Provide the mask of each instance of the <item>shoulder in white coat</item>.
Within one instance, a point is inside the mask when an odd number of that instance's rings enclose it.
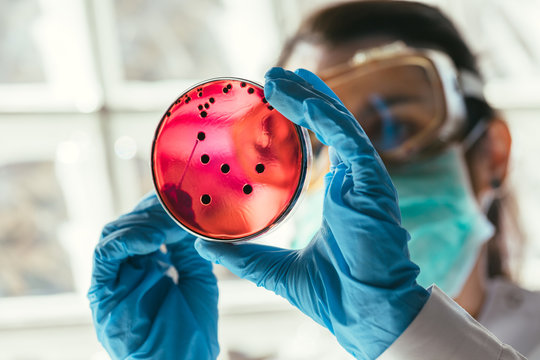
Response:
[[[426,359],[454,360],[470,359],[479,360],[498,359],[503,360],[525,359],[518,351],[503,343],[494,335],[478,322],[436,286],[432,286],[429,290],[431,295],[428,301],[417,316],[405,331],[379,358],[383,360],[394,359],[412,359],[419,360]]]
[[[492,280],[488,284],[486,302],[477,320],[492,332],[498,339],[519,351],[530,360],[540,360],[540,292],[534,292],[528,291],[504,279],[501,278]]]

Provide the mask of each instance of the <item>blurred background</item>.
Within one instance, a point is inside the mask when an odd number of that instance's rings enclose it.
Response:
[[[183,90],[201,80],[218,76],[238,76],[261,82],[265,72],[276,60],[281,46],[307,12],[332,1],[295,0],[0,0],[0,360],[108,359],[96,339],[85,294],[89,285],[92,251],[104,223],[131,209],[140,197],[152,188],[149,160],[151,139],[162,114]],[[444,0],[428,2],[444,9],[462,30],[478,57],[487,82],[486,95],[489,101],[506,115],[514,140],[509,186],[514,188],[524,241],[524,252],[512,264],[517,281],[528,289],[540,289],[540,168],[537,156],[540,152],[540,0]],[[327,332],[279,298],[217,268],[220,275],[220,325],[221,359],[350,359]]]

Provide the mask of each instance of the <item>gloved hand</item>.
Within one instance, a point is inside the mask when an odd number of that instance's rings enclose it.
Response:
[[[193,247],[195,237],[182,230],[164,211],[155,194],[151,194],[143,198],[133,211],[106,225],[95,251],[91,285],[88,295],[98,338],[113,359],[215,359],[219,352],[217,337],[217,310],[218,290],[211,263],[200,257]],[[160,251],[161,244],[166,244],[167,254]]]
[[[328,87],[315,75],[305,70],[298,70],[294,73],[273,67],[266,75],[265,96],[272,106],[296,124],[312,130],[323,143],[330,146],[332,166],[325,180],[325,194],[322,225],[319,231],[305,249],[291,250],[249,243],[234,244],[218,243],[196,240],[195,247],[202,256],[216,263],[222,264],[237,275],[275,292],[332,332],[342,346],[357,358],[373,359],[379,356],[408,326],[429,298],[428,292],[416,283],[418,267],[409,260],[407,245],[409,235],[401,226],[396,192],[384,165],[359,124]]]

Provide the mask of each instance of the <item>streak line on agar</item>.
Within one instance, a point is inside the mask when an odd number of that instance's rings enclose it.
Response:
[[[188,168],[189,168],[189,166],[195,150],[199,142],[199,140],[197,139],[195,140],[195,144],[186,163],[186,166],[183,173],[179,183],[178,186],[181,186]]]

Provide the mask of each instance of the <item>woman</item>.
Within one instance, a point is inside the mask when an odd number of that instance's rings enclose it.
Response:
[[[511,141],[507,126],[483,98],[480,75],[473,55],[451,22],[435,8],[419,3],[392,1],[366,1],[346,3],[322,9],[305,20],[285,47],[278,62],[280,66],[292,69],[302,67],[314,71],[330,86],[359,121],[384,160],[398,192],[403,225],[412,235],[409,245],[412,260],[420,266],[421,272],[418,281],[425,286],[436,283],[460,305],[502,340],[529,356],[539,349],[540,335],[538,321],[540,310],[540,296],[526,291],[511,283],[506,261],[501,224],[501,201],[498,190],[505,179]],[[442,84],[430,84],[429,70],[438,73],[443,82],[449,78],[458,83],[461,101],[453,101],[456,95]],[[437,110],[431,106],[435,101],[444,102],[444,96],[448,107],[443,120],[437,120]],[[398,96],[417,99],[395,105],[390,102]],[[430,130],[425,128],[434,121],[441,121],[438,129]],[[449,57],[451,65],[440,61],[441,52]],[[520,316],[528,320],[517,325]],[[422,131],[431,138],[422,139]],[[488,215],[495,228],[485,219]],[[446,131],[441,140],[440,130]],[[425,66],[421,61],[432,62]],[[461,216],[451,216],[457,211]]]
[[[408,359],[434,358],[523,359],[517,351],[503,344],[447,297],[436,285],[427,289],[418,281],[434,281],[457,295],[456,299],[473,314],[482,318],[483,298],[482,246],[494,231],[475,199],[481,202],[491,197],[493,187],[504,179],[510,142],[506,125],[495,117],[479,94],[473,61],[468,61],[460,39],[450,36],[456,32],[439,13],[423,5],[395,2],[341,4],[313,16],[287,48],[281,61],[288,66],[307,66],[326,79],[343,100],[345,105],[323,81],[305,69],[293,73],[276,67],[266,74],[265,95],[270,104],[292,121],[313,131],[319,140],[330,147],[331,168],[326,176],[322,225],[306,247],[297,251],[249,243],[236,245],[201,241],[179,229],[162,209],[154,194],[145,198],[134,210],[106,226],[94,255],[94,268],[89,297],[98,337],[113,358],[210,359],[217,357],[217,287],[208,260],[225,265],[234,273],[279,294],[334,334],[341,345],[357,358]],[[329,25],[329,14],[344,30],[334,38],[318,30],[318,21]],[[411,237],[411,252],[428,278],[420,278],[417,265],[409,259],[408,242]],[[439,256],[442,267],[423,261],[423,253]],[[422,18],[430,24],[425,32],[407,28],[420,23]],[[456,272],[454,260],[463,256],[469,260],[460,263],[465,271]],[[393,181],[397,184],[403,216],[403,228]],[[448,281],[440,276],[444,271],[459,274]],[[441,249],[432,248],[429,239],[441,240]],[[447,53],[460,71],[453,73]],[[436,31],[439,21],[450,34]],[[445,234],[457,231],[464,236],[458,238]],[[361,27],[373,20],[371,32]],[[537,343],[528,342],[531,356]],[[460,98],[461,88],[470,97]],[[424,47],[443,51],[426,52]],[[391,172],[392,182],[381,157]],[[159,250],[165,244],[168,252]],[[439,204],[447,211],[439,212]]]
[[[383,158],[398,191],[403,225],[413,235],[409,245],[412,260],[421,267],[420,283],[425,286],[435,283],[454,299],[473,316],[488,326],[510,344],[519,344],[532,329],[523,329],[523,333],[515,331],[510,335],[506,330],[509,319],[504,308],[485,307],[500,296],[517,299],[520,307],[527,306],[522,300],[538,301],[537,297],[511,284],[505,259],[500,216],[501,206],[498,189],[505,179],[511,140],[507,126],[483,98],[481,78],[473,55],[451,22],[436,9],[419,3],[405,2],[363,1],[334,6],[321,10],[305,20],[294,37],[290,39],[279,59],[279,65],[291,69],[303,67],[315,72],[330,86],[359,121]],[[457,92],[443,84],[436,84],[428,78],[438,72],[442,82],[450,80],[458,84]],[[394,105],[391,97],[408,97],[416,100]],[[459,145],[459,156],[448,154],[447,148]],[[435,109],[433,102],[446,103],[447,109]],[[445,254],[434,259],[435,245]],[[450,209],[462,215],[453,221]],[[535,341],[540,340],[539,330],[533,331]],[[495,229],[485,219],[489,213]],[[426,129],[438,121],[438,128]],[[446,56],[447,64],[437,57]],[[488,278],[504,278],[488,282]],[[444,206],[445,212],[436,217]],[[470,203],[474,199],[479,206]]]
[[[528,356],[539,349],[540,338],[540,296],[526,291],[511,283],[506,261],[502,230],[500,188],[506,176],[511,140],[507,126],[483,98],[480,75],[473,55],[451,22],[436,9],[423,4],[409,2],[365,1],[347,3],[322,9],[304,21],[295,36],[290,39],[279,59],[279,65],[291,69],[302,67],[314,71],[332,88],[361,124],[383,158],[398,192],[403,225],[411,234],[409,245],[412,260],[420,266],[419,283],[426,287],[434,282],[474,317],[502,340]],[[459,88],[445,87],[444,81],[456,82]],[[442,108],[445,101],[447,109],[437,109],[436,102]],[[410,100],[391,103],[398,98]],[[516,323],[522,317],[529,321]],[[438,127],[428,128],[438,121]],[[487,220],[488,214],[495,227]],[[436,83],[437,72],[440,83]]]

